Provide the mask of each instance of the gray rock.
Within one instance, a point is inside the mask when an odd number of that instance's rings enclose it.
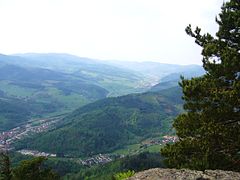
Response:
[[[168,169],[154,168],[156,169],[151,169],[137,173],[133,176],[127,179],[130,180],[240,180],[240,173],[236,172],[219,170],[210,170],[200,171],[184,169]]]

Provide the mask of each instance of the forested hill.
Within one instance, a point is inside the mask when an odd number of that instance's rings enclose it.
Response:
[[[136,94],[132,94],[124,96],[104,99],[78,109],[64,119],[65,125],[45,134],[38,135],[38,136],[23,140],[17,147],[20,148],[36,149],[41,151],[57,153],[61,153],[69,155],[84,156],[88,156],[99,153],[106,153],[121,148],[125,145],[134,143],[138,143],[144,139],[172,132],[171,126],[172,120],[182,109],[178,107],[181,103],[181,92],[175,91],[171,94],[165,91],[166,92]],[[173,94],[175,98],[171,98]]]

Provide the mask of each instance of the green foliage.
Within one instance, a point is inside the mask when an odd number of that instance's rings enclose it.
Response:
[[[136,173],[133,171],[129,170],[126,172],[121,172],[114,175],[113,178],[115,180],[123,180],[134,175]]]
[[[177,117],[173,125],[176,129],[180,141],[172,145],[167,145],[161,152],[166,158],[166,163],[171,167],[197,169],[201,170],[208,169],[220,169],[240,171],[240,107],[240,52],[240,30],[240,2],[237,0],[232,0],[223,4],[221,12],[216,20],[219,26],[219,30],[216,34],[216,38],[208,34],[201,35],[198,26],[193,33],[191,26],[186,28],[186,32],[191,36],[195,38],[195,42],[203,48],[202,52],[203,58],[203,66],[207,74],[201,77],[188,80],[182,78],[181,86],[183,91],[183,98],[185,101],[184,108],[187,112]]]
[[[8,155],[4,153],[1,152],[0,155],[0,180],[11,180],[12,176],[10,164],[10,160]]]
[[[137,172],[140,171],[144,171],[142,170],[158,167],[164,167],[163,160],[163,159],[160,154],[161,153],[154,153],[144,152],[137,155],[129,156],[128,156],[122,161],[121,165],[123,168],[124,169],[128,169],[133,170]]]
[[[93,180],[97,179],[98,180],[112,180],[114,176],[120,172],[131,172],[128,174],[132,174],[132,172],[136,172],[144,170],[151,168],[162,167],[164,167],[162,158],[160,154],[161,153],[153,153],[145,152],[140,154],[132,156],[128,156],[124,158],[118,159],[109,163],[102,165],[95,166],[90,168],[81,169],[77,174],[69,174],[64,177],[65,179],[74,180],[80,180],[84,179]]]
[[[48,160],[44,163],[44,167],[46,168],[50,168],[55,172],[57,172],[60,176],[64,176],[69,173],[75,173],[79,172],[79,170],[84,168],[82,164],[78,161],[68,158],[48,158]]]
[[[66,155],[83,156],[90,156],[95,154],[111,152],[121,148],[126,145],[138,143],[142,140],[150,137],[154,137],[171,132],[170,124],[171,124],[170,118],[175,116],[179,113],[179,109],[175,107],[175,102],[172,102],[171,98],[167,96],[162,96],[161,93],[145,93],[143,94],[135,94],[114,98],[107,98],[85,106],[75,111],[63,120],[67,124],[50,132],[39,135],[37,137],[33,137],[24,140],[17,145],[18,148],[38,149],[45,152],[62,153]]]
[[[8,129],[20,124],[25,121],[29,117],[31,113],[28,108],[27,108],[22,104],[19,101],[11,100],[0,99],[0,132],[4,130]]]
[[[57,157],[51,158],[51,157],[42,163],[42,167],[44,168],[51,169],[55,172],[61,176],[63,176],[69,173],[77,173],[81,168],[82,170],[83,166],[79,161],[79,159],[65,158],[55,158]],[[18,166],[21,161],[26,160],[31,160],[32,158],[32,156],[27,155],[23,155],[17,152],[10,151],[9,155],[11,162],[12,168],[14,168]]]
[[[29,179],[40,180],[57,180],[60,178],[59,175],[54,172],[49,168],[47,168],[43,167],[43,163],[47,160],[43,157],[39,157],[28,160],[25,160],[21,161],[19,165],[15,167],[11,167],[11,163],[10,160],[9,155],[5,153],[1,153],[0,156],[0,179],[3,180],[24,180]]]
[[[13,179],[20,180],[32,179],[39,180],[55,180],[59,179],[59,176],[54,172],[50,169],[43,168],[42,165],[46,158],[42,157],[38,157],[30,160],[25,160],[20,163],[20,165],[13,169]]]

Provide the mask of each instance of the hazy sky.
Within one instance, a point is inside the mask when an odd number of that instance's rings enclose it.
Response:
[[[30,52],[58,52],[75,54],[79,56],[109,60],[148,61],[157,61],[167,63],[190,64],[201,64],[200,48],[195,44],[193,39],[186,35],[185,28],[190,22],[193,26],[199,25],[204,32],[210,32],[214,34],[217,29],[215,18],[220,11],[223,0],[0,0],[0,53],[6,54]]]

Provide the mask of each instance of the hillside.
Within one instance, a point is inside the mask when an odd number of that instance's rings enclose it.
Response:
[[[99,99],[105,98],[109,94],[107,90],[94,84],[89,83],[83,79],[46,69],[36,68],[25,68],[14,65],[2,64],[0,67],[0,97],[5,105],[0,107],[2,107],[0,114],[2,120],[0,122],[1,130],[6,130],[17,126],[19,121],[27,120],[32,117],[40,117],[52,114],[58,114],[71,111],[81,106]],[[26,110],[28,115],[23,117],[22,116]],[[14,119],[11,118],[10,114],[14,114]],[[17,113],[21,111],[23,113]],[[10,113],[14,111],[15,113]]]
[[[103,99],[85,106],[76,110],[64,119],[64,125],[58,127],[50,132],[26,139],[17,144],[17,148],[21,148],[36,149],[41,151],[57,153],[62,153],[66,155],[83,156],[90,156],[94,154],[111,152],[124,146],[129,144],[138,143],[145,139],[152,137],[157,137],[164,134],[168,134],[172,132],[171,126],[172,120],[181,110],[179,106],[181,103],[181,94],[175,90],[173,95],[177,98],[171,98],[171,95],[166,93],[162,95],[161,92],[157,93],[129,94],[131,95],[112,98]]]
[[[5,99],[0,99],[0,132],[4,130],[9,129],[16,126],[20,124],[28,119],[31,113],[29,109],[22,104],[21,101]],[[24,105],[26,105],[25,103]]]

